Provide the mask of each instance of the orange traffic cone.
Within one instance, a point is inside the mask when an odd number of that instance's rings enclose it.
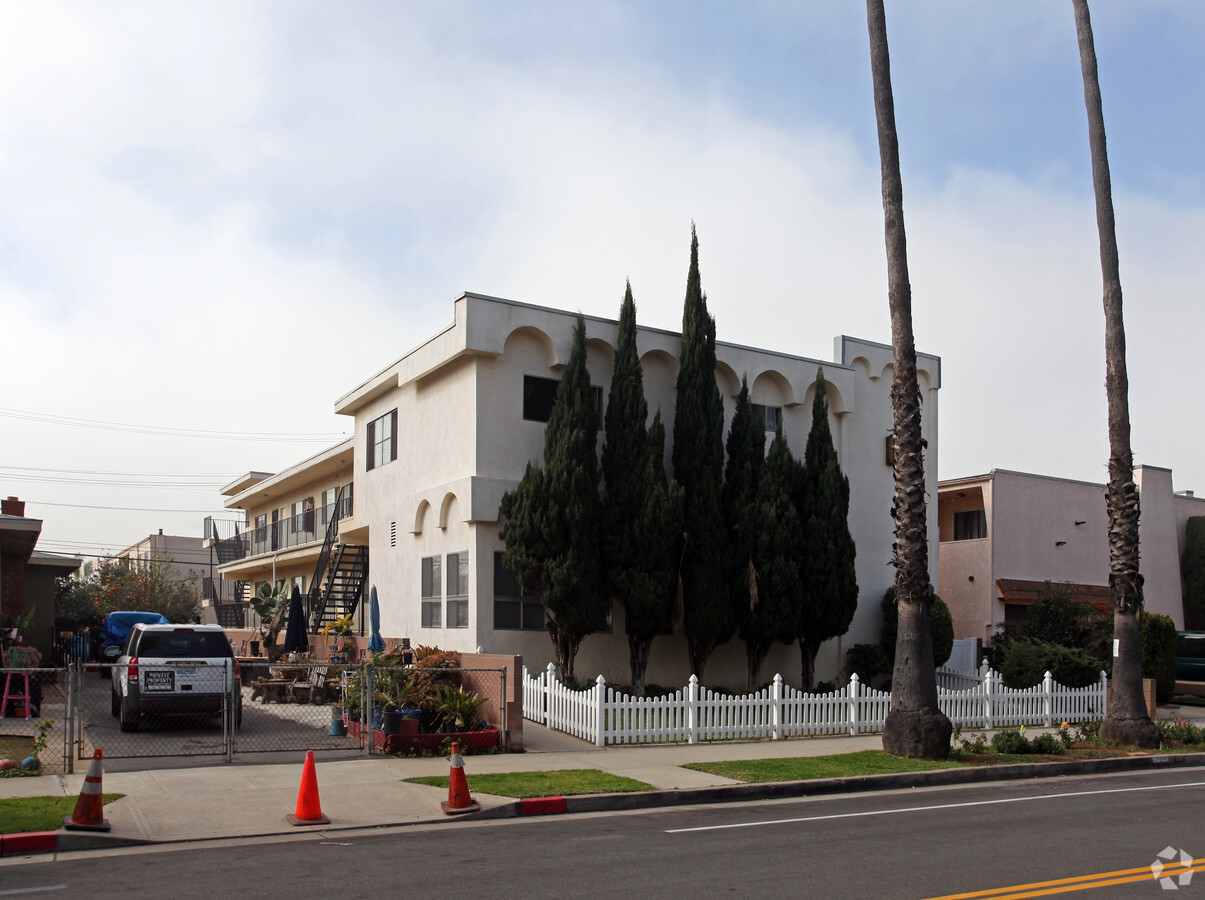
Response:
[[[450,815],[480,810],[479,804],[475,803],[470,795],[465,774],[463,760],[459,752],[459,743],[452,743],[450,761],[451,765],[448,802],[441,802],[441,806],[445,813]]]
[[[69,830],[77,830],[107,832],[111,830],[110,822],[103,817],[102,766],[102,749],[97,747],[87,772],[72,816],[64,818],[64,827]]]
[[[285,816],[292,825],[299,826],[304,825],[327,824],[331,821],[321,812],[314,757],[312,751],[307,750],[295,814]]]

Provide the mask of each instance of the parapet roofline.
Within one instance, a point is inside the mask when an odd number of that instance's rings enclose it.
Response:
[[[358,408],[400,384],[399,370],[403,363],[418,353],[430,347],[456,329],[465,327],[465,323],[455,319],[452,323],[402,355],[339,397],[335,404],[335,413],[342,415],[354,415]],[[732,342],[717,340],[717,347],[760,354],[797,362],[848,370],[853,367],[839,360],[825,360]],[[575,319],[578,313],[474,292],[464,291],[453,301],[456,305],[462,300],[474,300],[531,310],[538,313]],[[444,357],[424,362],[411,376],[419,377],[468,352],[472,352],[474,348],[457,345],[449,349]],[[681,332],[647,326],[637,325],[638,333],[654,334],[672,338],[680,338]],[[618,327],[618,320],[582,313],[583,320],[611,327]],[[890,350],[890,345],[842,335],[837,339]],[[935,355],[917,352],[918,357],[940,363],[940,358]]]

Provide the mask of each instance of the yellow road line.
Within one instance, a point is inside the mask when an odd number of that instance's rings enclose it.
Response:
[[[928,900],[1014,900],[1058,894],[1120,884],[1154,880],[1150,867],[1142,867],[998,888],[931,898]],[[1205,861],[1195,862],[1193,866],[1184,866],[1179,863],[1167,863],[1159,877],[1176,877],[1185,873],[1205,870]]]

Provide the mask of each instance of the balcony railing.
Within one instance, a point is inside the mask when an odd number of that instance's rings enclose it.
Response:
[[[344,486],[342,500],[271,523],[249,529],[244,533],[220,540],[215,545],[219,564],[225,564],[249,557],[282,551],[323,540],[332,517],[338,519],[344,518],[353,514],[353,503],[352,482]]]

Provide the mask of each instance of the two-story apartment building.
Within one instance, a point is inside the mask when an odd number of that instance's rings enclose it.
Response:
[[[1082,598],[1107,603],[1109,570],[1108,521],[1103,484],[996,469],[985,475],[941,481],[938,492],[940,547],[938,591],[952,611],[956,638],[990,639],[1007,622],[1021,622],[1047,581],[1072,585]],[[1133,475],[1140,494],[1140,570],[1144,578],[1145,610],[1170,616],[1179,628],[1184,627],[1181,563],[1188,517],[1205,514],[1205,500],[1187,492],[1173,492],[1171,470],[1150,466],[1137,466]]]
[[[499,506],[503,494],[517,485],[529,460],[542,458],[544,436],[559,373],[567,361],[576,315],[569,312],[468,293],[456,298],[454,323],[338,398],[335,410],[355,420],[355,437],[275,475],[252,472],[226,487],[226,506],[246,511],[238,557],[222,565],[223,578],[254,582],[285,578],[321,593],[330,563],[323,560],[324,522],[336,521],[326,555],[333,560],[343,545],[354,558],[368,557],[367,582],[378,588],[383,635],[447,649],[523,655],[529,666],[540,667],[553,658],[538,599],[524,595],[501,565]],[[803,455],[818,369],[824,369],[835,446],[851,485],[850,527],[857,545],[857,574],[862,600],[848,636],[823,648],[818,662],[821,678],[835,674],[849,645],[879,639],[881,597],[892,581],[892,470],[887,457],[891,420],[892,353],[889,346],[842,336],[836,339],[834,361],[821,361],[768,350],[718,343],[716,378],[730,422],[743,375],[770,431],[780,422],[795,454]],[[637,338],[651,417],[659,409],[671,436],[681,337],[675,332],[640,327]],[[602,673],[610,682],[628,680],[624,610],[615,608],[607,631],[588,637],[577,656],[579,673]],[[586,317],[588,367],[602,404],[606,402],[617,336],[615,320]],[[924,409],[927,479],[936,485],[939,358],[922,354],[918,362]],[[684,638],[679,633],[654,642],[648,677],[651,682],[682,683],[689,674]],[[744,645],[735,640],[717,652],[708,666],[709,682],[738,685],[745,681]],[[779,646],[768,657],[764,668],[797,684],[801,667],[797,647]],[[327,512],[341,488],[348,503],[355,491],[346,519]]]

